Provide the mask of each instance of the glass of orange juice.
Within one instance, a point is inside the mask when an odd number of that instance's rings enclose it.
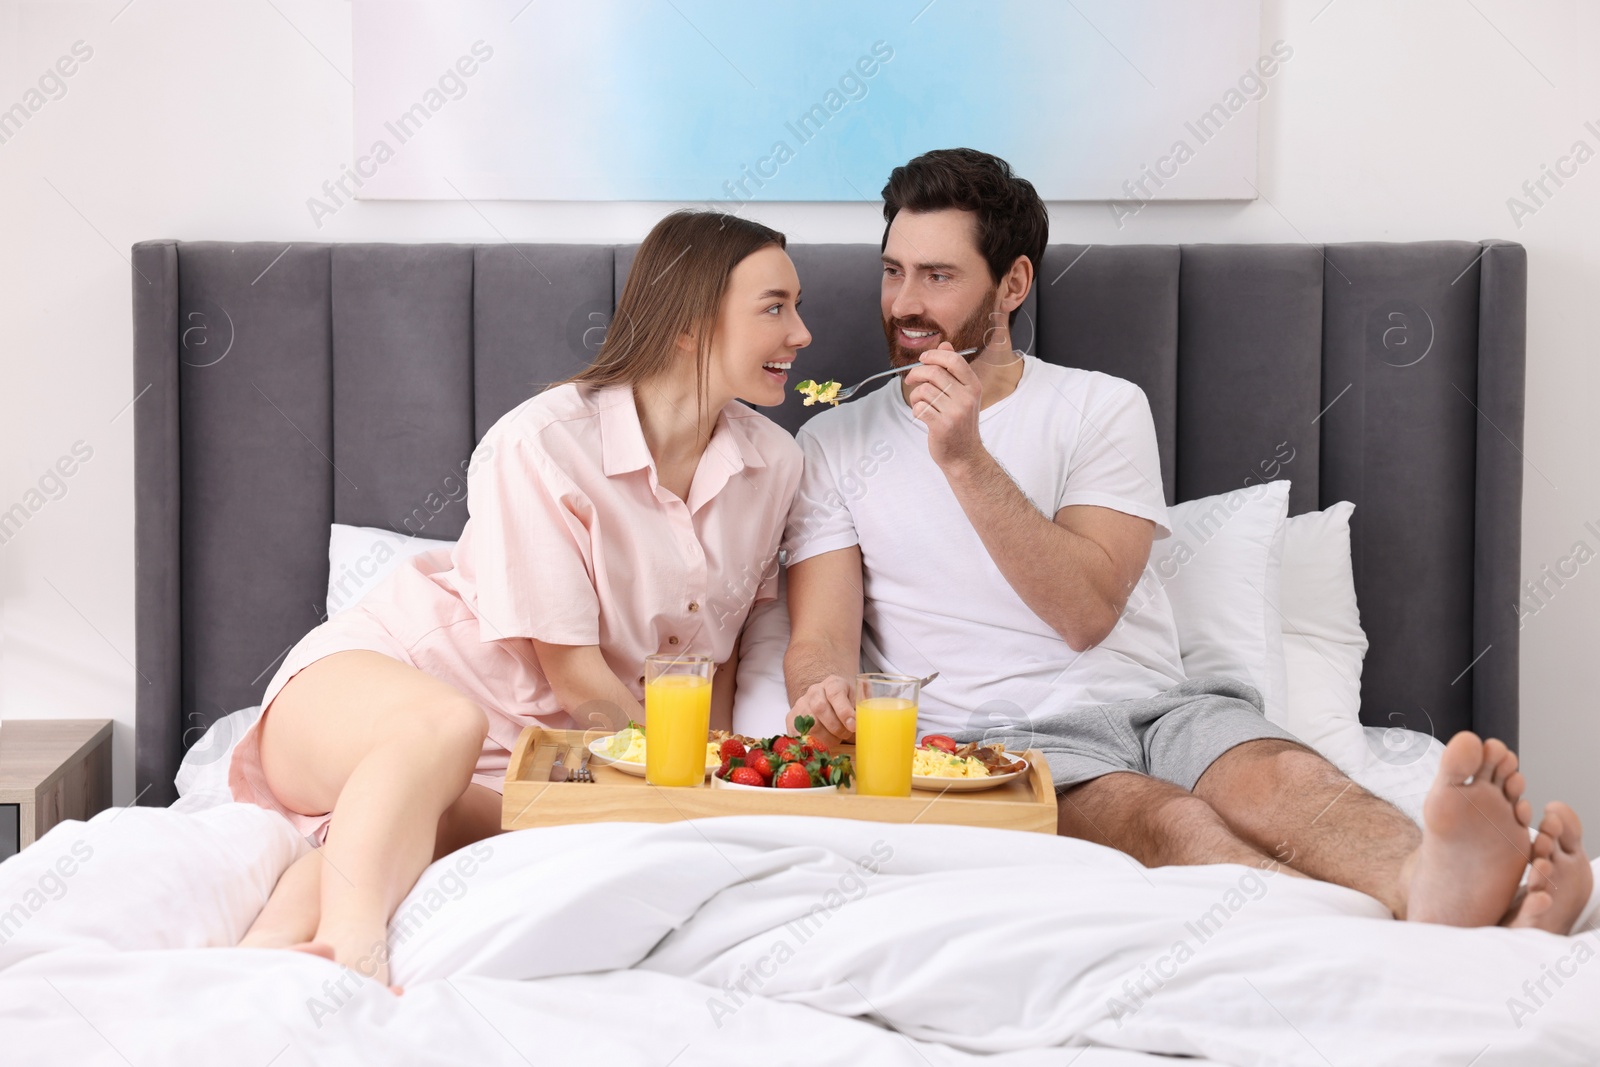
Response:
[[[658,786],[687,787],[701,785],[705,780],[713,663],[707,655],[657,655],[645,657],[645,734],[646,782]]]
[[[905,796],[910,795],[913,759],[918,715],[919,680],[912,677],[875,673],[857,675],[855,712],[856,728],[856,751],[854,765],[857,793],[862,795]]]

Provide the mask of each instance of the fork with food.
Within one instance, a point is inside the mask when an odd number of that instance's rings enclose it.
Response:
[[[910,370],[923,364],[919,362],[908,364],[875,374],[848,388],[842,388],[839,382],[830,380],[820,383],[807,379],[797,384],[795,388],[804,397],[803,406],[809,406],[819,403],[835,405],[850,399],[866,385],[876,380]],[[978,352],[979,348],[969,348],[954,353],[960,356],[969,356]]]

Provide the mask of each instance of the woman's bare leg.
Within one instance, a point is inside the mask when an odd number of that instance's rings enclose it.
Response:
[[[239,947],[284,948],[312,941],[317,930],[320,914],[321,883],[324,861],[320,848],[303,855],[284,871],[264,907],[240,942]],[[433,857],[435,861],[457,850],[500,832],[501,795],[481,785],[471,784],[441,817],[437,828]]]
[[[380,982],[387,982],[387,922],[433,856],[442,817],[466,791],[488,727],[484,711],[448,684],[380,653],[350,650],[317,661],[295,676],[277,696],[262,723],[261,760],[268,786],[286,807],[305,814],[333,813],[328,836],[314,866],[320,882],[320,913],[311,940],[331,947],[336,961]],[[305,883],[298,876],[284,886],[286,910]]]
[[[320,912],[320,875],[322,860],[319,850],[314,849],[287,867],[271,893],[267,902],[239,943],[239,947],[284,948],[310,940],[314,936]]]

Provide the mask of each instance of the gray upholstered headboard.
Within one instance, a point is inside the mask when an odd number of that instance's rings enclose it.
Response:
[[[137,787],[148,804],[168,804],[181,751],[221,714],[256,702],[280,657],[324,612],[330,522],[387,527],[434,537],[456,537],[465,519],[461,470],[480,435],[517,402],[576,368],[596,350],[633,250],[606,245],[330,245],[149,241],[133,248],[137,479]],[[1131,378],[1147,392],[1155,415],[1169,502],[1236,488],[1273,470],[1292,480],[1291,513],[1354,500],[1353,554],[1362,621],[1371,641],[1363,678],[1363,719],[1447,736],[1468,726],[1516,742],[1526,256],[1522,246],[1503,242],[1327,245],[1051,246],[1014,340],[1039,357]],[[814,335],[801,376],[850,381],[882,366],[877,249],[868,244],[791,246],[806,293],[804,316]],[[808,412],[792,400],[774,416],[792,429]]]

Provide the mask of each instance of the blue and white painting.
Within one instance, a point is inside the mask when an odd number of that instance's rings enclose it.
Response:
[[[461,0],[443,3],[354,0],[355,155],[337,188],[353,197],[739,202],[876,200],[891,168],[928,149],[967,145],[1003,156],[1049,200],[1254,197],[1257,110],[1293,50],[1288,43],[1261,40],[1259,0],[816,0],[759,4],[741,0]]]

